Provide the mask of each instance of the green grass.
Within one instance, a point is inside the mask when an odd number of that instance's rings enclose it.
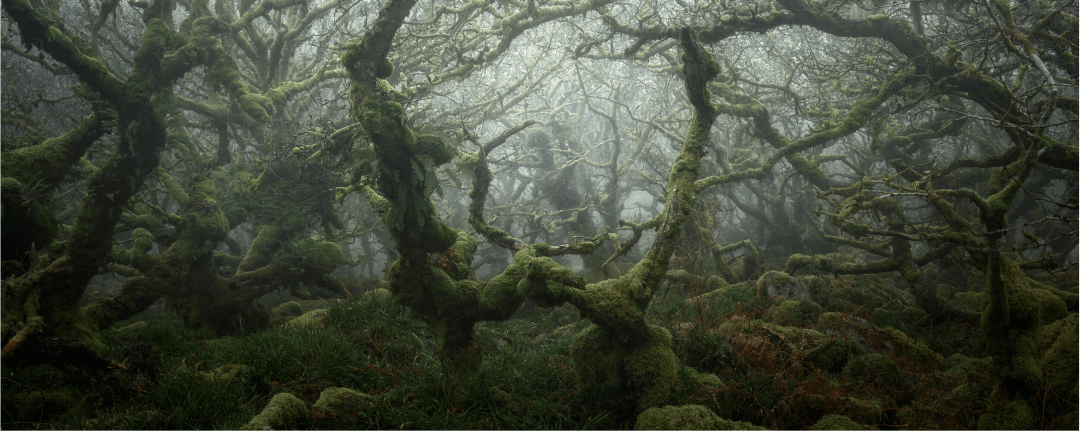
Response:
[[[100,403],[96,394],[55,392],[71,382],[64,372],[46,365],[2,375],[3,427],[25,429],[238,429],[261,411],[275,394],[289,392],[311,406],[326,388],[344,387],[372,395],[375,403],[359,403],[342,412],[317,412],[298,429],[632,429],[633,419],[619,419],[614,413],[585,411],[579,402],[570,345],[585,324],[571,305],[549,310],[525,307],[507,321],[477,323],[474,333],[475,341],[484,348],[483,381],[496,392],[470,406],[457,406],[449,399],[444,377],[427,327],[391,301],[376,297],[367,302],[347,301],[332,303],[321,325],[281,327],[264,332],[199,342],[171,312],[147,311],[103,334],[107,356],[133,364],[130,354],[159,355],[161,367],[157,379],[136,384],[137,392],[114,403]],[[750,289],[730,289],[699,304],[673,294],[656,297],[645,318],[672,331],[674,351],[682,363],[704,373],[716,373],[724,384],[692,391],[696,380],[687,369],[679,373],[689,391],[679,395],[680,402],[705,404],[729,420],[744,420],[767,427],[806,428],[827,412],[859,416],[858,408],[845,397],[872,398],[856,381],[839,373],[829,374],[804,361],[800,353],[784,353],[770,341],[777,336],[759,326],[753,331],[719,327],[736,316],[749,320],[763,317],[764,302]],[[958,381],[987,383],[988,370],[954,378],[942,371],[914,369],[902,358],[897,361],[901,373],[918,379],[907,398],[921,404],[918,412],[934,418],[935,424],[971,428],[982,407],[950,396]],[[17,405],[18,399],[37,389],[61,402],[32,412]],[[234,379],[215,379],[215,369],[240,364],[247,368]],[[897,407],[891,407],[877,426],[895,425]]]

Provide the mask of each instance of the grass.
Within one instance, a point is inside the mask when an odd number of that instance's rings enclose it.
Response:
[[[63,372],[45,365],[2,375],[3,427],[26,429],[238,429],[262,410],[275,394],[289,392],[311,406],[326,388],[345,387],[374,396],[374,403],[351,407],[347,414],[314,412],[309,422],[296,426],[303,429],[626,429],[634,426],[611,413],[585,411],[579,403],[570,348],[573,338],[585,325],[571,305],[549,310],[524,307],[508,321],[477,323],[474,334],[485,354],[481,372],[487,387],[497,390],[492,396],[471,406],[457,406],[448,399],[444,377],[426,326],[390,300],[375,297],[368,301],[342,301],[331,304],[321,325],[283,327],[258,333],[207,341],[197,341],[174,315],[157,310],[147,311],[103,334],[111,357],[129,362],[133,352],[161,356],[158,379],[139,384],[135,394],[114,404],[93,402],[95,395],[56,393],[54,405],[42,404],[39,412],[28,412],[15,404],[30,391],[55,392],[69,381]],[[736,286],[698,303],[677,295],[657,296],[647,314],[647,321],[669,328],[674,338],[673,351],[684,365],[719,376],[724,383],[679,396],[683,402],[703,404],[728,420],[745,421],[772,428],[806,429],[824,414],[843,414],[871,427],[899,427],[910,418],[925,418],[919,427],[974,428],[992,381],[988,366],[959,358],[950,366],[930,367],[907,358],[891,357],[908,386],[903,389],[864,386],[883,372],[870,367],[830,373],[819,369],[801,351],[783,347],[782,337],[761,323],[767,303],[754,290]],[[891,391],[898,406],[872,407],[875,398]],[[951,394],[961,384],[972,386],[962,399]],[[221,368],[238,371],[233,379],[221,379]],[[684,369],[679,379],[692,383],[695,379]],[[736,319],[741,325],[722,325]]]
[[[572,307],[536,311],[503,322],[477,324],[476,341],[486,348],[482,372],[487,385],[508,394],[519,403],[512,409],[495,400],[485,400],[472,406],[456,406],[449,401],[431,339],[423,322],[408,317],[405,309],[388,301],[375,300],[366,302],[342,301],[329,308],[324,325],[290,326],[248,335],[198,342],[173,314],[149,310],[104,333],[108,355],[122,359],[132,346],[145,345],[156,347],[161,356],[161,371],[157,380],[143,385],[131,399],[111,406],[89,407],[31,417],[29,422],[15,423],[6,413],[3,427],[63,429],[237,429],[261,411],[275,393],[289,392],[311,405],[325,388],[345,387],[376,396],[377,403],[346,416],[315,416],[303,429],[568,429],[617,427],[606,413],[590,413],[574,408],[576,395],[570,349],[573,336],[582,326]],[[65,381],[62,372],[44,366],[34,373],[21,372],[19,381],[9,377],[3,380],[4,399],[14,400],[13,395],[33,387],[60,388]],[[248,367],[234,379],[215,378],[215,369],[240,364]],[[129,324],[145,322],[124,330]]]

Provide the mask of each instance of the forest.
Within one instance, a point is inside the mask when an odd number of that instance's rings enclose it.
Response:
[[[1078,278],[1078,25],[1076,0],[2,0],[1,202],[0,401],[3,429],[953,429],[1079,429]]]

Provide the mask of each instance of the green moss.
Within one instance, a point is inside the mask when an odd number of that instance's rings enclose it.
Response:
[[[875,384],[898,392],[907,391],[910,387],[910,383],[900,371],[897,365],[890,358],[878,353],[870,353],[853,358],[843,369],[843,373],[863,385]]]
[[[811,426],[808,430],[867,430],[866,426],[855,422],[846,416],[835,414],[827,414],[821,418],[818,422]]]
[[[276,307],[271,311],[274,315],[281,316],[298,316],[304,313],[302,308],[300,304],[294,301],[290,301],[282,304]]]
[[[815,302],[810,300],[803,301],[793,300],[783,300],[767,309],[766,314],[774,323],[785,326],[807,326],[816,323],[822,312],[822,307]]]
[[[239,379],[240,380],[246,380],[251,378],[254,372],[251,368],[245,365],[237,364],[230,364],[221,366],[209,372],[199,372],[209,380],[226,382]]]
[[[320,325],[326,317],[328,309],[315,309],[289,321],[284,325],[289,326],[305,326]]]
[[[336,269],[343,259],[343,255],[340,245],[334,242],[328,241],[320,241],[314,246],[303,251],[303,261],[306,273],[320,275],[330,273]]]
[[[877,398],[870,398],[866,399],[851,397],[843,397],[842,400],[851,406],[856,411],[849,416],[852,420],[858,423],[870,425],[883,424],[888,420],[889,413],[896,408],[896,402],[889,396],[884,396]]]
[[[1070,411],[1076,412],[1075,404],[1070,405],[1068,401],[1076,401],[1080,396],[1078,392],[1078,384],[1080,380],[1077,369],[1077,359],[1080,358],[1078,335],[1080,331],[1076,314],[1072,314],[1065,318],[1040,328],[1038,342],[1038,352],[1042,353],[1037,365],[1046,373],[1045,387],[1061,398],[1050,399],[1046,410],[1048,415],[1055,417]]]
[[[635,430],[767,430],[764,428],[747,422],[726,420],[721,418],[704,406],[695,405],[672,406],[650,408],[638,415],[635,425]]]
[[[631,409],[637,414],[648,408],[674,403],[679,364],[671,348],[672,338],[665,328],[657,326],[649,326],[647,335],[636,348],[627,348],[613,341],[613,336],[593,323],[574,338],[572,349],[575,371],[580,391],[585,397],[586,404],[597,408],[621,411]]]
[[[375,397],[352,389],[341,387],[326,388],[321,392],[319,397],[312,407],[315,411],[326,414],[332,413],[343,414],[355,413],[358,409],[369,408],[375,401]]]
[[[1025,400],[1008,400],[1004,393],[997,387],[991,395],[986,411],[979,419],[978,428],[982,430],[1031,430],[1035,423],[1035,412]]]
[[[243,426],[240,430],[263,430],[296,429],[310,419],[307,405],[301,400],[289,393],[279,393],[274,396],[266,407],[256,416]]]
[[[1051,323],[1066,317],[1069,313],[1067,305],[1060,297],[1049,291],[1041,289],[1034,289],[1033,291],[1038,300],[1039,310],[1040,324],[1046,324]]]
[[[843,340],[831,339],[810,351],[806,355],[806,359],[818,367],[831,373],[838,373],[854,358],[868,353],[865,348],[857,342],[850,340]]]

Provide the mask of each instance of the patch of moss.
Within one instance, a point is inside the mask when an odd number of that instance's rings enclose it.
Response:
[[[679,364],[671,348],[672,338],[666,329],[658,326],[649,326],[647,335],[637,347],[629,348],[618,343],[599,326],[592,324],[574,338],[572,353],[579,390],[584,397],[587,405],[602,409],[624,410],[631,409],[638,413],[652,407],[662,406],[674,402]]]
[[[801,301],[797,300],[783,300],[767,309],[766,314],[774,323],[785,326],[806,326],[815,323],[818,319],[822,312],[822,307],[812,300]]]
[[[1038,342],[1039,352],[1042,354],[1038,361],[1038,365],[1046,374],[1046,386],[1056,397],[1047,398],[1047,414],[1056,417],[1069,412],[1077,412],[1075,403],[1080,397],[1078,393],[1078,384],[1080,380],[1077,369],[1077,359],[1080,358],[1078,335],[1080,331],[1076,314],[1072,314],[1065,318],[1040,328]],[[1071,418],[1075,421],[1077,415],[1073,414]]]
[[[1019,399],[1009,400],[999,386],[991,394],[986,411],[979,419],[978,428],[982,430],[1031,430],[1035,423],[1035,412],[1025,400]]]
[[[373,396],[351,389],[342,387],[326,388],[320,394],[319,398],[314,404],[312,408],[319,413],[328,414],[338,413],[340,414],[349,413],[358,409],[368,407],[376,401]]]
[[[285,323],[285,326],[308,326],[321,324],[324,319],[326,318],[328,309],[316,309],[308,312]]]
[[[889,396],[883,396],[879,398],[866,399],[851,397],[843,397],[842,400],[850,404],[855,411],[849,417],[854,421],[862,424],[871,425],[876,425],[883,424],[887,421],[889,412],[896,408],[896,402]]]
[[[266,407],[257,415],[241,428],[241,430],[266,430],[297,429],[299,425],[309,419],[309,413],[307,405],[295,396],[289,393],[279,393],[274,396]]]
[[[294,301],[290,301],[282,304],[272,309],[272,314],[279,316],[285,317],[290,316],[298,316],[303,314],[303,309],[300,304]]]
[[[835,414],[827,414],[821,418],[818,422],[811,426],[808,430],[864,430],[869,429],[864,425],[857,423],[846,416]]]
[[[672,406],[650,408],[638,415],[634,429],[639,430],[766,430],[765,428],[745,422],[725,420],[721,418],[704,406],[695,405]]]
[[[894,391],[899,392],[907,391],[911,385],[908,379],[901,372],[893,360],[881,354],[875,353],[868,353],[851,359],[843,369],[843,373],[862,385],[874,385]]]

